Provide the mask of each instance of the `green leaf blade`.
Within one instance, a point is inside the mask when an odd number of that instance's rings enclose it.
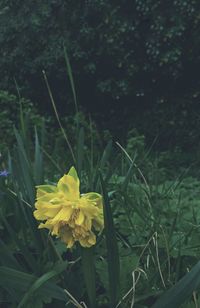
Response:
[[[105,187],[106,187],[105,183],[101,174],[100,175],[100,179],[103,193],[104,203],[104,217],[105,229],[106,243],[107,249],[108,267],[109,281],[110,297],[110,301],[111,307],[115,307],[118,301],[119,291],[119,287],[120,283],[119,279],[120,275],[120,265],[118,248],[114,225],[111,208],[108,196],[108,194]]]

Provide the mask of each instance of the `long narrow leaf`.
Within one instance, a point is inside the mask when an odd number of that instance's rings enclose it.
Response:
[[[200,260],[192,269],[192,270],[188,273],[174,286],[164,293],[164,295],[160,297],[156,303],[151,307],[153,308],[159,308],[180,307],[180,305],[186,301],[192,294],[192,293],[200,287]]]
[[[113,220],[111,208],[108,196],[108,194],[105,187],[106,187],[105,183],[101,174],[100,173],[100,178],[102,189],[104,201],[104,216],[105,230],[106,242],[107,250],[108,268],[109,278],[110,298],[110,302],[111,306],[109,307],[115,307],[117,303],[119,294],[119,284],[120,268],[119,255],[116,237]]]
[[[64,56],[67,68],[67,72],[69,77],[71,87],[73,95],[74,102],[76,111],[77,114],[78,112],[78,108],[77,99],[75,87],[72,71],[71,66],[67,52],[65,45],[64,47]]]
[[[82,127],[79,132],[78,138],[77,151],[77,168],[78,174],[81,174],[82,166],[84,155],[84,130]]]
[[[39,289],[51,279],[58,275],[64,270],[66,269],[67,264],[63,262],[63,263],[58,266],[51,271],[47,273],[46,273],[40,277],[31,285],[30,289],[26,292],[24,296],[20,302],[18,306],[18,308],[22,308],[28,302],[29,298],[31,298],[33,294],[34,293]]]
[[[82,265],[84,277],[86,285],[86,287],[90,303],[90,307],[93,308],[97,307],[96,306],[96,289],[95,276],[94,257],[94,251],[93,247],[91,248],[83,248],[81,249],[82,261]]]
[[[18,271],[8,267],[0,266],[0,284],[1,288],[7,290],[10,294],[13,290],[18,296],[18,298],[23,295],[33,283],[35,287],[35,282],[38,282],[37,277],[31,274],[26,273],[21,271]],[[63,301],[67,301],[69,299],[65,291],[54,283],[52,282],[46,281],[44,285],[40,285],[40,289],[37,290],[38,294],[42,294],[45,296]],[[48,276],[44,277],[47,278]]]
[[[43,153],[42,153],[40,145],[38,135],[36,127],[35,129],[35,155],[34,170],[34,174],[36,185],[39,185],[43,183]]]
[[[99,189],[100,184],[98,171],[97,170],[101,170],[101,171],[105,169],[106,164],[109,160],[110,156],[112,152],[112,141],[109,141],[105,148],[103,152],[103,154],[98,164],[98,165],[96,172],[94,172],[94,178],[93,182],[94,184],[93,188],[98,191]]]
[[[20,168],[20,173],[18,176],[22,177],[23,176],[25,188],[26,188],[28,198],[29,198],[31,204],[35,203],[34,202],[35,195],[33,177],[31,172],[31,168],[28,157],[27,157],[23,142],[21,137],[17,130],[15,130],[15,134],[17,141],[17,149],[19,158]]]

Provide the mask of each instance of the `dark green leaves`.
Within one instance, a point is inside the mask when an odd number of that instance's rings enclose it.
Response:
[[[26,307],[33,299],[35,297],[41,300],[38,302],[49,302],[52,298],[67,302],[68,298],[65,292],[53,282],[50,282],[49,280],[60,274],[66,267],[66,264],[63,264],[57,267],[53,270],[45,274],[40,277],[37,277],[33,275],[7,267],[0,266],[0,286],[4,289],[13,297],[12,300],[17,302],[20,301],[17,307],[19,308]]]
[[[200,286],[200,260],[192,269],[189,273],[188,273],[174,286],[170,289],[164,293],[164,295],[160,297],[156,303],[151,307],[153,308],[165,308],[174,307],[172,308],[178,307],[188,299],[191,297],[193,292],[197,290]]]

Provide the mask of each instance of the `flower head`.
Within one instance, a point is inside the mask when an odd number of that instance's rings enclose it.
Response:
[[[58,182],[56,186],[50,185],[43,185],[37,186],[37,192],[34,215],[37,220],[44,221],[44,223],[40,223],[39,228],[46,228],[50,230],[51,234],[61,238],[62,241],[65,242],[68,248],[72,247],[77,240],[83,247],[90,247],[96,243],[96,237],[94,233],[94,230],[100,231],[103,227],[103,211],[102,198],[100,194],[92,192],[81,195],[79,189],[80,183],[75,168],[72,166],[68,173],[63,176]]]

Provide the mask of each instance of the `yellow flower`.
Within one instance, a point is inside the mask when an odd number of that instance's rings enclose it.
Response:
[[[44,221],[44,223],[40,223],[39,228],[46,228],[50,230],[51,234],[61,238],[62,241],[66,243],[67,247],[70,248],[78,241],[82,247],[90,247],[96,243],[96,237],[93,230],[100,231],[104,227],[103,216],[103,211],[102,198],[100,194],[92,192],[81,195],[79,190],[80,182],[74,167],[71,167],[67,175],[66,174],[58,181],[57,186],[49,185],[43,185],[37,186],[37,192],[34,215],[37,220]]]

